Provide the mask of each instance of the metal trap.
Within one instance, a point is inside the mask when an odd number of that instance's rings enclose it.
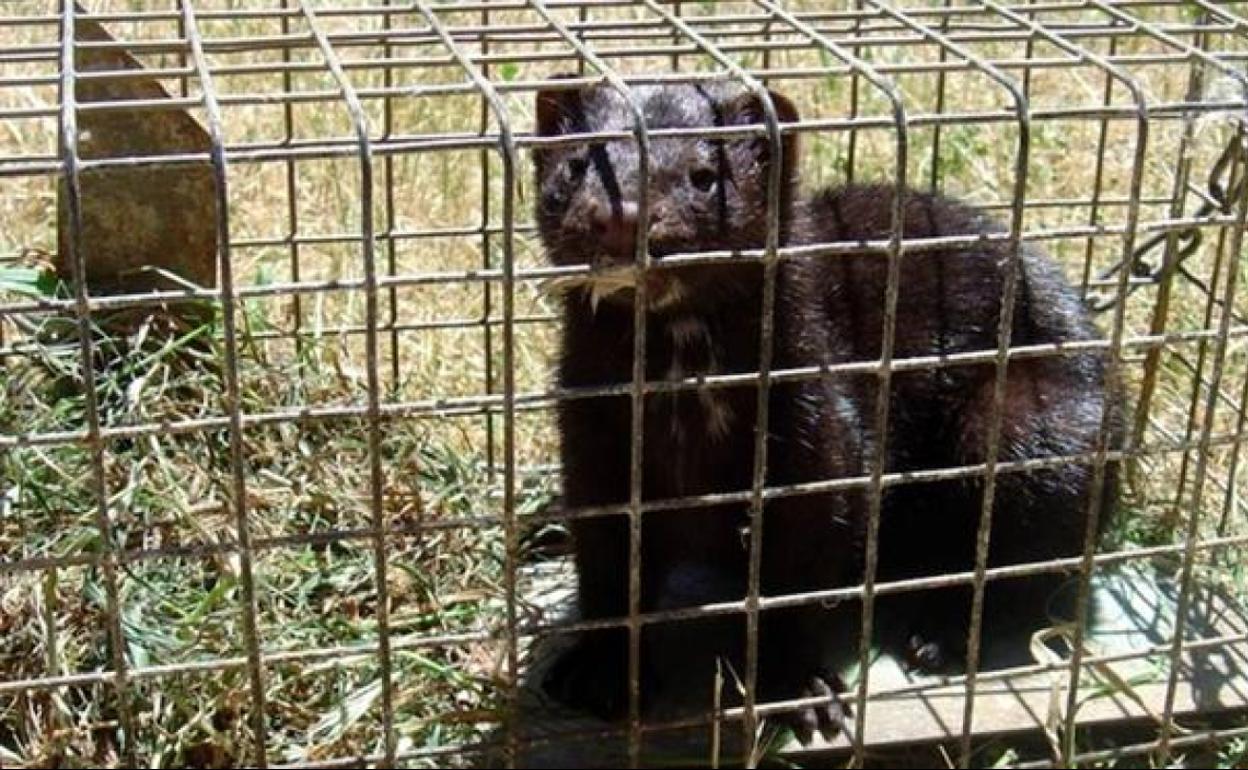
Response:
[[[992,736],[1040,746],[1002,762],[1064,766],[1150,754],[1162,764],[1197,746],[1243,755],[1248,627],[1243,616],[1248,308],[1243,260],[1248,4],[1199,0],[847,0],[836,2],[613,0],[474,0],[452,3],[375,0],[9,0],[0,11],[0,626],[0,765],[345,767],[671,763],[868,760],[877,748],[939,741],[960,766],[984,762],[977,750]],[[700,500],[642,500],[605,512],[560,507],[556,409],[568,401],[730,386],[732,376],[621,384],[575,393],[550,385],[559,327],[550,285],[591,270],[547,265],[535,232],[531,175],[535,94],[539,89],[727,81],[782,91],[800,107],[801,121],[749,130],[800,136],[805,189],[871,179],[958,195],[1007,225],[1002,239],[1052,253],[1102,323],[1096,349],[1125,381],[1134,419],[1127,441],[1055,461],[1127,468],[1125,516],[1107,541],[1071,558],[1022,568],[1072,574],[1071,590],[1097,611],[1089,627],[1037,647],[1022,670],[998,670],[997,649],[1029,650],[1030,640],[999,637],[975,618],[967,638],[984,641],[967,670],[944,681],[914,679],[895,661],[851,640],[848,735],[808,749],[750,741],[784,705],[761,702],[753,677],[741,677],[741,704],[685,720],[605,724],[553,709],[532,684],[553,652],[586,627],[561,607],[574,587],[566,562],[546,557],[544,533],[578,516],[645,517]],[[1005,578],[980,557],[975,571],[895,584],[874,580],[797,597],[760,597],[757,584],[737,603],[703,610],[755,619],[786,601],[851,601],[873,618],[874,596]],[[820,256],[770,241],[735,257],[770,264],[860,250],[899,260],[931,246],[895,235],[880,243],[830,244]],[[997,462],[830,480],[872,495],[939,476],[974,479],[1027,470]],[[777,372],[761,361],[753,381],[944,368],[960,362],[887,356],[819,371]],[[1086,741],[1097,726],[1132,723],[1151,734],[1107,749]],[[767,500],[804,491],[760,484],[733,498],[761,517]],[[975,359],[1003,372],[1007,360],[1069,353],[1003,346]],[[665,617],[639,612],[602,622],[637,630]],[[647,141],[646,126],[576,141]]]

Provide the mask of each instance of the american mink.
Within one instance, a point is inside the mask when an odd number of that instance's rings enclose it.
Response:
[[[653,381],[758,370],[763,281],[758,261],[661,267],[666,254],[763,247],[771,148],[765,139],[654,138],[650,142],[648,243],[654,266],[647,274],[646,379]],[[769,398],[767,485],[867,476],[878,440],[886,440],[886,473],[982,463],[996,368],[992,363],[900,372],[891,377],[889,435],[873,436],[877,377],[846,374],[772,384]],[[564,293],[558,382],[571,389],[632,382],[634,291],[626,273],[634,261],[639,157],[632,141],[535,148],[538,230],[551,263],[592,264],[596,270]],[[751,489],[758,391],[754,385],[648,394],[644,402],[643,500],[656,500]],[[776,277],[773,369],[874,360],[880,356],[887,261],[882,255],[861,255],[783,259]],[[1007,246],[988,242],[904,256],[896,318],[895,358],[996,350]],[[644,513],[641,546],[642,611],[743,599],[748,575],[748,505],[732,504]],[[856,490],[772,498],[763,512],[761,590],[767,597],[861,583],[868,513],[867,492]],[[1106,406],[1106,373],[1101,353],[1017,359],[1009,365],[999,461],[1092,452]],[[972,570],[983,481],[963,479],[889,486],[883,499],[878,578],[887,580]],[[998,473],[989,566],[1081,554],[1093,477],[1091,464],[1071,462],[1032,473]],[[760,620],[759,698],[785,699],[837,689],[833,658],[856,652],[860,604],[764,611]],[[566,400],[558,410],[565,504],[573,508],[628,502],[631,398],[623,395]],[[799,198],[796,181],[797,139],[789,133],[782,147],[781,242],[790,245],[887,238],[894,188],[884,184],[844,186]],[[642,708],[678,685],[675,669],[703,677],[707,694],[718,657],[743,672],[744,622],[741,615],[650,624],[642,630]],[[1011,335],[1014,346],[1099,337],[1077,295],[1046,255],[1024,247]],[[546,689],[562,701],[609,717],[627,707],[627,631],[619,628],[584,634],[547,676]],[[580,612],[588,619],[628,616],[628,522],[623,514],[572,520]],[[651,129],[763,123],[760,99],[741,88],[721,84],[639,87],[633,92]],[[910,592],[879,600],[904,616],[923,660],[962,649],[969,622],[970,589]],[[631,130],[632,114],[621,94],[605,86],[538,92],[535,117],[540,135]],[[1002,229],[970,207],[948,198],[909,190],[904,192],[905,237],[984,233]],[[1037,613],[1059,576],[989,582],[985,604],[989,615]],[[838,713],[831,707],[796,713],[790,720],[801,738],[833,729]],[[783,123],[798,120],[792,101],[777,93],[769,95]],[[1115,496],[1117,478],[1112,465],[1106,471],[1105,511]],[[1115,442],[1123,425],[1115,397],[1109,399]]]

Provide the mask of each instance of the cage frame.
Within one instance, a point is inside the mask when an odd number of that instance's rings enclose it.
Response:
[[[744,45],[771,54],[771,24],[780,25],[835,61],[808,73],[743,67],[730,56],[735,50],[684,19],[679,3],[654,0],[471,0],[451,8],[457,14],[480,12],[484,21],[475,30],[442,22],[446,8],[424,0],[339,6],[293,0],[259,9],[198,10],[187,0],[170,10],[84,13],[65,0],[56,14],[0,17],[0,28],[59,24],[59,44],[0,51],[0,61],[58,61],[59,76],[5,78],[0,86],[59,85],[57,106],[2,110],[0,121],[49,118],[60,124],[57,156],[0,155],[0,179],[57,176],[66,180],[74,296],[0,303],[0,318],[71,312],[78,326],[87,420],[82,430],[0,435],[0,450],[73,444],[89,446],[102,553],[5,560],[0,575],[86,564],[104,570],[112,670],[0,682],[0,694],[99,682],[117,690],[121,729],[133,735],[130,683],[180,672],[240,668],[248,671],[257,766],[267,766],[264,671],[275,662],[375,656],[381,669],[383,751],[371,760],[389,766],[402,759],[395,728],[391,657],[396,650],[439,646],[492,634],[436,634],[395,646],[388,628],[386,539],[396,533],[383,514],[382,428],[391,419],[484,415],[490,431],[490,467],[502,466],[501,513],[432,526],[501,526],[505,534],[505,633],[509,704],[519,702],[520,638],[624,625],[630,634],[628,742],[634,765],[640,758],[643,727],[640,710],[640,633],[643,625],[687,617],[744,613],[749,630],[744,704],[724,713],[752,735],[760,719],[804,702],[756,704],[758,617],[762,611],[819,602],[861,598],[864,630],[857,655],[866,673],[875,596],[969,582],[974,598],[959,761],[970,763],[976,687],[989,674],[978,671],[984,585],[989,580],[1077,566],[1080,615],[1086,614],[1094,568],[1163,553],[1181,555],[1179,607],[1172,643],[1164,649],[1170,663],[1159,739],[1124,749],[1168,754],[1196,739],[1172,734],[1180,655],[1188,650],[1246,641],[1243,637],[1185,642],[1182,630],[1198,553],[1248,544],[1248,535],[1200,538],[1198,514],[1189,517],[1182,543],[1102,554],[1089,536],[1079,558],[989,569],[987,555],[996,474],[1088,461],[1101,477],[1107,464],[1175,450],[1197,458],[1186,480],[1199,502],[1209,480],[1208,455],[1219,447],[1234,451],[1222,515],[1229,513],[1240,447],[1245,443],[1245,395],[1239,396],[1237,430],[1219,434],[1213,418],[1221,402],[1237,403],[1222,387],[1232,341],[1248,337],[1248,326],[1234,312],[1248,201],[1248,185],[1203,214],[1183,215],[1191,164],[1181,166],[1172,197],[1149,199],[1142,193],[1150,128],[1161,120],[1183,120],[1187,138],[1198,115],[1248,109],[1248,99],[1154,103],[1125,64],[1186,61],[1193,73],[1217,70],[1248,92],[1248,78],[1228,56],[1218,56],[1133,12],[1172,0],[1056,0],[1022,3],[986,0],[916,10],[883,0],[857,0],[853,10],[798,12],[772,0],[751,0],[768,25],[765,47],[747,33]],[[909,130],[981,123],[1017,126],[1018,143],[1007,231],[999,235],[902,238],[900,190],[893,195],[891,237],[867,243],[782,247],[779,235],[779,163],[769,181],[766,243],[757,249],[664,256],[669,265],[755,260],[764,266],[763,353],[756,372],[646,381],[644,280],[635,303],[633,381],[610,387],[519,392],[515,377],[516,327],[552,318],[516,315],[518,283],[589,272],[585,269],[519,267],[515,254],[519,155],[536,147],[610,140],[633,140],[644,163],[652,139],[679,136],[764,138],[778,157],[785,134],[887,129],[896,137],[893,180],[900,189],[908,176]],[[772,383],[872,373],[886,393],[893,373],[980,362],[995,364],[992,424],[1000,426],[1007,364],[1014,360],[1103,349],[1114,373],[1128,349],[1155,358],[1172,343],[1199,342],[1202,353],[1189,430],[1204,388],[1199,430],[1176,443],[1111,448],[1104,423],[1094,453],[999,463],[1000,430],[991,430],[986,462],[957,468],[886,474],[882,440],[868,475],[784,487],[766,484],[766,404]],[[260,643],[251,559],[256,552],[329,536],[295,535],[256,540],[248,527],[244,433],[256,425],[363,419],[368,427],[371,527],[332,535],[372,543],[379,596],[378,642],[364,646],[266,652]],[[516,421],[521,412],[605,395],[628,395],[633,414],[629,503],[527,516],[529,522],[626,515],[630,523],[630,611],[624,620],[520,625]],[[87,170],[203,163],[213,166],[221,286],[99,296],[86,288],[80,175]],[[221,303],[226,413],[169,423],[107,425],[101,418],[93,381],[90,317],[97,312],[191,301]],[[364,337],[367,357],[366,403],[244,412],[238,393],[238,304],[264,297],[302,297],[342,290],[362,291],[367,303],[364,323],[345,330]],[[220,430],[228,431],[236,542],[125,553],[112,540],[105,463],[110,440]],[[134,560],[215,552],[238,553],[242,566],[244,656],[135,668],[125,660],[117,571]],[[773,371],[770,351],[776,270],[781,260],[867,253],[889,260],[883,353],[878,359]],[[643,500],[641,480],[644,399],[656,393],[722,388],[749,382],[760,385],[751,490],[658,501]],[[893,360],[892,344],[902,256],[999,239],[1011,253],[996,350]],[[633,85],[719,79],[742,82],[768,105],[763,127],[718,129],[649,129],[633,99],[633,131],[543,138],[517,131],[502,97],[511,93],[605,82],[627,97]],[[657,510],[745,502],[751,513],[747,598],[690,610],[640,611],[641,520]],[[1124,225],[1026,229],[1031,123],[1060,117],[1101,121],[1100,163],[1109,121],[1135,122],[1136,134]],[[480,282],[487,293],[482,316],[448,319],[415,328],[480,328],[501,355],[500,373],[488,368],[485,395],[394,402],[383,398],[382,345],[406,330],[395,312],[399,288]],[[864,584],[775,598],[759,595],[764,504],[781,496],[864,488],[871,502]],[[1011,346],[1008,325],[1023,244],[1080,237],[1121,239],[1120,269],[1113,276],[1083,282],[1113,292],[1109,339],[1066,345]],[[949,478],[984,478],[984,504],[973,572],[875,585],[882,492],[891,485]],[[1163,238],[1166,264],[1174,265],[1180,234],[1202,227],[1230,233],[1229,257],[1211,271],[1224,285],[1209,289],[1208,315],[1220,304],[1216,329],[1128,333],[1123,298],[1141,285],[1131,270],[1140,237]],[[356,88],[351,72],[381,66],[389,79],[397,62],[344,57],[349,45],[400,46],[416,40],[445,48],[428,66],[455,66],[465,81],[424,89],[421,95],[468,94],[482,99],[479,133],[403,136],[392,132],[390,104],[406,95],[404,87]],[[391,160],[409,153],[478,150],[484,174],[480,226],[395,230]],[[996,33],[934,26],[969,8],[1010,21],[1030,46],[1038,37],[1106,75],[1106,105],[1100,108],[1031,108],[1027,87],[1010,70],[1063,66],[1040,59],[996,63],[964,46]],[[212,152],[85,160],[79,155],[77,117],[84,112],[203,109]],[[360,232],[299,236],[293,167],[299,160],[355,158],[361,178]],[[558,12],[624,7],[646,8],[655,20],[615,26],[647,39],[668,35],[683,43],[653,47],[658,55],[711,57],[724,71],[627,75],[612,64],[587,22],[563,21]],[[82,47],[180,54],[185,64],[145,73],[182,81],[184,93],[166,100],[77,103],[77,79],[121,80],[138,76],[127,72],[79,73],[73,59]],[[293,280],[258,286],[236,286],[231,251],[265,245],[289,247],[295,266],[301,245],[329,240],[358,245],[365,276],[357,280]],[[875,89],[892,107],[892,118],[806,119],[782,126],[765,93],[768,78],[851,77],[856,101],[860,86]],[[291,198],[288,238],[234,238],[230,227],[229,170],[234,164],[287,163]],[[503,32],[565,43],[577,64],[602,73],[560,80],[496,81],[489,69],[508,55],[489,52],[493,12],[533,11],[545,22]],[[996,83],[1012,102],[1011,108],[972,114],[911,111],[892,79],[910,67],[929,72],[977,71]],[[817,25],[831,19],[859,24],[887,17],[897,24],[897,46],[913,43],[905,29],[939,49],[942,66],[872,64],[855,53],[871,36],[840,43]],[[395,274],[395,242],[453,235],[481,238],[482,269]],[[1116,21],[1098,31],[1152,39],[1174,53],[1115,58],[1078,42],[1099,30],[1057,30],[1034,19],[1049,7],[1093,8]],[[215,80],[257,68],[286,77],[318,67],[289,58],[295,48],[319,50],[336,93],[221,94]],[[284,142],[233,145],[225,139],[223,108],[262,101],[279,102],[287,112]],[[343,104],[351,114],[354,136],[301,143],[293,138],[291,108],[304,101]],[[102,24],[167,21],[181,25],[178,39],[93,44],[74,41],[79,20]],[[203,23],[254,17],[306,25],[309,33],[235,39],[206,37]],[[1248,20],[1224,4],[1192,0],[1202,15],[1194,36],[1214,31],[1248,37]],[[211,66],[210,52],[283,47],[287,65]],[[1084,655],[1079,630],[1070,663],[1064,731],[1074,734],[1080,671],[1088,664],[1117,657]],[[383,31],[327,33],[322,20],[383,17]],[[488,155],[503,168],[501,224],[492,224]],[[387,231],[376,232],[377,160],[382,162]],[[863,674],[852,696],[858,721],[866,719],[870,676]],[[652,268],[644,226],[637,234],[638,275]],[[379,98],[386,108],[380,139],[364,104]],[[1109,104],[1111,78],[1132,96],[1130,109]],[[887,436],[888,400],[881,398],[873,419],[877,435]],[[1142,221],[1141,206],[1171,203],[1172,215]],[[1103,757],[1070,747],[1054,760],[1065,764]],[[860,763],[866,751],[864,724],[855,722],[853,756]],[[524,740],[508,725],[504,745],[512,761]],[[392,27],[394,17],[423,17],[424,27]],[[21,354],[21,346],[0,340],[0,358]],[[1103,201],[1098,164],[1092,216]],[[501,458],[494,457],[496,419],[501,423]],[[493,243],[501,244],[499,267],[490,266]],[[645,223],[649,196],[642,195],[638,220]],[[1248,734],[1247,729],[1217,731],[1217,738]],[[1248,142],[1241,123],[1231,145]],[[382,321],[384,297],[390,297],[389,321]],[[484,46],[479,54],[466,49],[465,40]]]

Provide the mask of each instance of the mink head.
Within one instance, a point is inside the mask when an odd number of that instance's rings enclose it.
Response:
[[[534,151],[538,227],[549,259],[556,265],[591,265],[590,275],[565,278],[566,287],[591,303],[631,304],[635,295],[632,267],[636,259],[640,189],[639,149],[633,137],[634,115],[625,96],[607,84],[577,89],[539,91],[536,102],[537,132],[542,136],[601,132],[628,133],[630,138],[540,147]],[[647,309],[657,312],[740,299],[744,293],[757,291],[760,271],[757,263],[705,262],[663,268],[663,258],[672,254],[762,248],[766,241],[768,187],[774,153],[766,136],[730,137],[682,135],[649,138],[647,246],[652,265],[645,278]],[[724,84],[633,87],[632,96],[650,129],[766,125],[761,97],[739,86]],[[783,138],[779,213],[782,243],[789,223],[797,146],[795,134]],[[780,122],[796,122],[796,111],[787,99],[773,92],[770,97]]]

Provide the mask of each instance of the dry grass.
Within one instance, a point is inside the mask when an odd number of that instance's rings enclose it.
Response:
[[[502,526],[442,526],[461,519],[498,521],[502,477],[486,461],[501,456],[501,421],[471,417],[387,420],[382,431],[383,516],[392,533],[386,540],[396,722],[402,750],[452,746],[485,737],[506,685]],[[103,467],[114,549],[127,554],[116,579],[126,662],[139,670],[246,656],[242,562],[238,557],[228,431],[216,429],[108,441]],[[267,423],[244,432],[243,453],[259,642],[266,654],[373,645],[379,636],[366,425],[358,419]],[[87,558],[103,552],[91,451],[81,444],[15,447],[0,454],[0,560],[79,559],[75,565],[0,572],[0,681],[107,671],[111,665],[106,575]],[[340,328],[364,323],[364,293],[335,290],[301,296],[247,301],[241,308],[238,364],[243,412],[363,404],[367,390],[363,338]],[[157,309],[136,318],[96,318],[97,398],[105,427],[171,422],[224,415],[223,343],[219,318],[192,324]],[[295,162],[296,198],[288,200],[286,163],[234,164],[229,173],[234,270],[240,283],[250,286],[292,280],[294,250],[284,243],[293,209],[301,236],[359,233],[361,192],[357,162],[345,159]],[[271,761],[317,760],[380,750],[380,677],[375,654],[274,663],[265,668],[266,727]],[[251,745],[249,681],[242,666],[143,678],[129,692],[138,760],[150,766],[227,766],[247,763]],[[82,430],[86,422],[78,348],[71,321],[46,315],[1,318],[0,436]],[[122,705],[109,684],[89,684],[0,695],[0,764],[30,767],[120,765],[116,727]],[[378,231],[479,225],[485,168],[491,225],[499,225],[502,191],[497,156],[456,150],[404,155],[375,163],[376,179],[393,187],[394,209],[377,189]],[[480,326],[382,334],[383,399],[392,404],[484,394],[489,359],[501,387],[501,335],[495,326],[489,346]],[[1130,544],[1173,543],[1194,511],[1204,511],[1207,533],[1229,505],[1228,533],[1244,533],[1243,505],[1210,482],[1200,502],[1178,486],[1182,452],[1143,460],[1118,540]],[[0,208],[0,255],[28,254],[0,266],[16,285],[0,284],[0,299],[50,291],[30,253],[55,251],[55,179],[4,176]],[[1010,200],[1015,132],[1009,125],[966,125],[944,128],[936,167],[945,189],[985,204]],[[1040,122],[1033,133],[1028,199],[1087,197],[1101,124],[1085,117]],[[499,241],[472,236],[381,241],[377,253],[404,275],[499,265]],[[479,317],[485,305],[484,285],[444,283],[400,290],[381,313],[404,325]],[[518,416],[516,457],[522,468],[519,513],[538,511],[552,498],[555,443],[549,412]],[[391,105],[395,134],[478,131],[480,101],[416,91]],[[1166,351],[1149,440],[1184,434],[1198,346],[1179,344]],[[1033,71],[1033,108],[1099,104],[1104,84],[1093,67]],[[296,250],[301,280],[358,280],[364,275],[358,242],[304,242]],[[521,392],[545,390],[556,331],[550,323],[518,325],[514,373]],[[280,104],[226,105],[225,130],[231,144],[281,140],[285,123]],[[849,113],[848,77],[776,81],[809,116],[836,117]],[[803,169],[807,186],[836,182],[849,168],[846,133],[828,133],[807,140]],[[51,155],[56,149],[55,120],[0,120],[0,154]],[[350,123],[340,100],[295,105],[295,139],[350,138]],[[1144,194],[1168,197],[1180,126],[1160,121],[1152,131]],[[1000,106],[1005,96],[981,75],[949,75],[947,112]],[[1248,359],[1242,336],[1229,347],[1224,383],[1230,399],[1215,417],[1218,432],[1234,431]],[[890,130],[862,131],[854,167],[859,177],[885,177],[894,164]],[[1127,194],[1131,125],[1112,125],[1104,171],[1105,196]],[[1179,280],[1170,329],[1211,329],[1203,293]],[[1152,100],[1177,100],[1183,95],[1187,67],[1138,68]],[[897,77],[913,113],[933,110],[936,78],[928,73]],[[55,86],[0,88],[0,109],[57,104]],[[249,73],[220,78],[215,87],[225,95],[277,91],[281,76]],[[931,128],[914,130],[908,177],[924,185],[933,173]],[[1194,153],[1198,179],[1226,140],[1226,124],[1203,122]],[[208,38],[280,33],[276,20],[204,23]],[[880,46],[862,52],[875,64],[936,60],[935,48]],[[414,86],[462,81],[461,72],[449,66],[395,71],[395,82]],[[1090,212],[1085,208],[1030,210],[1028,228],[1086,224]],[[495,81],[527,80],[570,68],[566,61],[495,66]],[[1047,245],[1078,279],[1088,238],[1063,238]],[[56,29],[0,28],[0,48],[56,40]],[[516,287],[517,314],[546,314],[554,309],[533,282]],[[1125,317],[1131,334],[1146,331],[1155,290],[1135,293]],[[116,26],[120,36],[157,39],[177,34],[171,23]],[[274,51],[212,54],[213,66],[282,60]],[[420,648],[403,643],[435,633],[484,635],[483,640]],[[1188,267],[1206,281],[1213,275],[1215,230]],[[1092,238],[1090,253],[1098,270],[1117,256],[1119,238]],[[333,80],[321,69],[292,77],[294,90],[333,89]],[[1233,490],[1229,446],[1210,456],[1211,474]],[[510,116],[527,129],[530,93],[505,96]],[[0,64],[0,76],[56,73],[51,64]],[[376,18],[324,18],[329,31],[377,27]],[[515,244],[521,266],[541,264],[537,244],[525,234]],[[1021,44],[975,44],[982,55],[1022,58]],[[628,71],[671,68],[668,58],[616,60]],[[56,3],[17,0],[2,13],[49,13]],[[779,64],[813,66],[822,58],[808,49],[776,57]],[[380,67],[351,72],[357,89],[382,85]],[[365,102],[375,138],[384,122],[382,100]],[[526,157],[518,205],[524,222],[531,202]],[[882,98],[863,92],[864,114],[888,114]],[[351,59],[376,58],[386,52],[376,46],[342,49]],[[440,55],[438,46],[397,46],[394,55]],[[114,0],[92,8],[153,8],[159,4]],[[495,22],[535,22],[534,14],[495,14]],[[515,44],[497,50],[555,52],[551,45]],[[1242,588],[1239,570],[1205,571]],[[218,0],[195,4],[202,10],[248,5]],[[321,62],[315,50],[297,49],[294,61]],[[1105,225],[1122,223],[1121,207],[1103,211]],[[476,14],[448,14],[449,23],[474,23]],[[1164,205],[1148,205],[1143,220],[1164,216]],[[708,62],[685,56],[684,68],[706,68]],[[1137,383],[1141,366],[1134,356],[1127,377]],[[491,296],[493,317],[502,313],[497,286]],[[762,57],[746,51],[741,63],[757,67]],[[616,8],[597,19],[641,14]],[[1038,43],[1035,57],[1057,55]]]

